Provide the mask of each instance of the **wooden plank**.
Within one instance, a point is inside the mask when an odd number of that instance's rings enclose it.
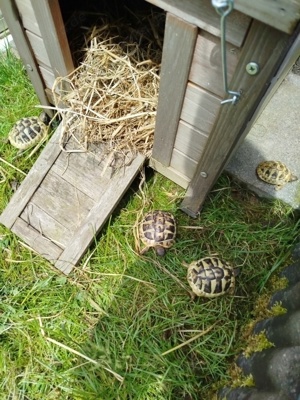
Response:
[[[41,78],[39,69],[35,59],[30,45],[28,39],[20,22],[18,13],[16,9],[13,1],[0,0],[0,8],[7,23],[10,32],[13,37],[15,43],[19,54],[26,68],[29,77],[34,87],[40,102],[43,105],[49,105],[48,99],[44,91],[44,86],[42,78]]]
[[[149,162],[149,166],[150,166],[155,170],[163,175],[172,181],[180,186],[185,189],[189,186],[190,179],[182,174],[177,170],[173,169],[171,166],[167,167],[152,158],[150,158]]]
[[[270,85],[267,90],[265,94],[248,124],[246,130],[248,134],[252,126],[263,110],[267,105],[279,87],[282,82],[290,71],[293,66],[300,55],[300,24],[294,34],[294,39],[292,39],[292,44],[284,59],[275,75],[272,80]]]
[[[38,231],[33,228],[20,218],[17,218],[14,224],[11,229],[14,233],[27,243],[30,247],[52,263],[59,258],[60,254],[62,253],[62,249],[54,243],[49,240],[49,239],[45,237]]]
[[[76,230],[81,225],[82,221],[93,207],[95,203],[94,201],[54,172],[51,170],[46,175],[41,185],[32,196],[31,201],[53,218],[58,221],[64,226],[71,231]]]
[[[247,37],[231,86],[236,90],[243,89],[241,98],[235,106],[227,103],[222,106],[219,116],[213,129],[209,136],[206,146],[198,165],[197,170],[191,182],[187,191],[186,196],[181,205],[181,209],[191,216],[197,215],[207,195],[230,157],[235,146],[241,139],[245,130],[247,123],[253,114],[259,101],[262,97],[271,81],[280,63],[287,52],[290,45],[287,35],[264,24],[254,21]],[[255,60],[260,66],[260,73],[254,76],[249,75],[245,70],[245,66],[248,62]]]
[[[109,179],[103,170],[103,163],[101,163],[98,157],[92,153],[87,152],[83,153],[70,153],[62,152],[56,161],[51,170],[64,178],[68,182],[95,201],[97,201],[103,194],[106,189],[105,181],[109,183]],[[112,168],[108,167],[108,171]]]
[[[36,205],[34,201],[28,203],[26,207],[20,216],[20,218],[37,231],[41,233],[45,237],[46,237],[56,244],[62,249],[64,249],[69,241],[71,236],[70,230],[68,229],[59,222],[49,215],[42,209]]]
[[[191,158],[186,154],[174,148],[172,155],[171,163],[170,165],[174,170],[179,171],[182,175],[186,176],[189,180],[191,180],[197,168],[197,162]]]
[[[220,37],[220,17],[212,5],[210,0],[146,0],[149,2],[175,15],[189,23],[193,24],[206,31],[216,36]],[[249,27],[251,20],[248,16],[237,11],[233,11],[227,18],[226,27],[226,38],[228,42],[236,46],[241,47]]]
[[[138,154],[131,164],[111,178],[111,183],[100,200],[92,209],[81,225],[71,238],[70,243],[57,260],[55,266],[63,272],[63,273],[68,274],[81,258],[88,247],[92,242],[99,231],[105,223],[132,182],[138,173],[144,162],[145,157],[139,154]]]
[[[39,36],[41,36],[41,34],[38,23],[33,10],[31,4],[30,0],[15,0],[16,5],[18,9],[19,14],[21,18],[22,22],[24,28]]]
[[[186,90],[185,98],[183,103],[181,115],[181,119],[191,125],[195,127],[205,133],[209,133],[212,128],[220,109],[220,98],[210,93],[191,83],[188,83]]]
[[[271,26],[286,33],[292,34],[295,29],[300,19],[300,2],[297,0],[292,1],[290,0],[281,0],[277,1],[271,0],[234,0],[234,8],[239,11]]]
[[[170,162],[178,125],[187,82],[197,34],[197,28],[167,13],[161,71],[161,77],[155,130],[152,157],[164,165],[168,166]]]
[[[40,65],[39,68],[40,71],[44,81],[46,88],[48,88],[52,90],[53,85],[56,78],[55,77],[52,71],[46,67]]]
[[[42,1],[30,0],[32,8],[39,23],[40,32],[46,48],[54,76],[65,76],[75,69],[74,67],[63,20],[60,9],[59,0],[44,0]]]
[[[221,43],[220,39],[202,30],[199,34],[197,40],[189,78],[190,81],[211,92],[221,97],[224,97],[224,90],[222,66],[221,53]],[[233,44],[226,43],[227,54],[227,70],[228,82],[230,82],[235,70],[239,57],[241,49],[232,45]]]
[[[33,166],[16,192],[15,192],[8,205],[0,216],[0,222],[8,228],[11,228],[15,220],[19,216],[42,181],[61,151],[61,150],[58,144],[61,132],[61,126],[59,126],[40,156]]]
[[[182,153],[187,155],[188,157],[197,162],[199,161],[206,144],[208,135],[194,128],[190,125],[184,122],[185,121],[180,121],[177,134],[175,143],[174,148],[178,150]]]
[[[235,144],[233,152],[239,147],[244,138],[250,131],[253,125],[259,117],[262,112],[274,95],[282,82],[290,71],[292,67],[298,58],[300,54],[300,24],[296,30],[294,35],[294,41],[292,38],[292,44],[284,59],[276,73],[272,79],[270,84],[264,95],[261,99],[259,103],[249,121],[244,131],[239,140]]]
[[[39,64],[43,64],[45,66],[49,68],[50,66],[50,62],[43,39],[35,34],[29,31],[26,31],[26,33],[30,43],[36,59],[38,60]]]

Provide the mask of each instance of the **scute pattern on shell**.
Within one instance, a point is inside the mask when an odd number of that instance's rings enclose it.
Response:
[[[47,131],[47,125],[38,117],[25,117],[16,122],[16,123],[13,127],[9,133],[8,139],[13,146],[19,149],[23,150],[39,142],[43,138]]]
[[[140,225],[139,234],[141,241],[148,247],[146,248],[160,246],[164,248],[170,248],[174,244],[176,235],[176,222],[174,216],[170,212],[158,210],[154,210],[156,211],[149,212],[145,215]]]
[[[275,185],[277,190],[283,187],[286,183],[294,181],[298,179],[295,175],[293,175],[289,168],[283,163],[279,161],[263,161],[257,166],[256,171],[259,178],[264,181],[270,184]]]
[[[229,264],[216,257],[207,257],[191,263],[188,267],[187,279],[195,295],[202,297],[217,297],[233,290],[235,283],[235,275],[234,268]]]

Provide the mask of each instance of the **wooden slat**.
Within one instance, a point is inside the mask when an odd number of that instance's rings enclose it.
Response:
[[[189,186],[190,179],[182,174],[177,170],[173,169],[171,166],[167,167],[155,160],[155,159],[151,158],[149,161],[149,165],[155,170],[163,175],[183,188],[185,189]]]
[[[197,34],[197,28],[183,21],[172,15],[168,14],[166,20],[166,24],[161,72],[161,78],[158,102],[154,140],[152,155],[154,159],[167,166],[170,162],[178,125],[187,82]]]
[[[31,201],[53,218],[58,221],[64,226],[71,231],[75,230],[81,225],[82,221],[93,207],[94,205],[94,201],[71,184],[66,181],[54,172],[51,170],[46,175],[41,185],[32,196]]]
[[[44,91],[44,86],[42,78],[41,78],[39,69],[35,59],[30,45],[28,39],[20,22],[18,13],[14,5],[14,1],[0,0],[0,8],[7,23],[10,31],[12,35],[20,56],[26,68],[29,77],[34,87],[41,104],[44,105],[49,105],[48,99]]]
[[[50,66],[50,62],[45,45],[41,37],[29,31],[26,31],[26,33],[36,58],[41,65],[41,63],[45,66],[49,68]]]
[[[18,9],[19,14],[21,18],[22,22],[24,28],[39,36],[41,36],[41,34],[38,23],[32,8],[30,0],[15,0],[16,5]]]
[[[59,260],[54,265],[67,275],[78,262],[87,248],[93,241],[95,236],[105,223],[128,188],[144,163],[145,157],[138,154],[129,166],[126,167],[112,178],[109,186],[98,203],[94,207],[82,223],[71,239],[69,245],[60,256]]]
[[[58,246],[45,237],[38,231],[33,228],[20,218],[17,218],[11,230],[18,236],[26,242],[30,247],[52,263],[59,258],[63,250]]]
[[[276,0],[278,1],[270,0],[234,0],[234,8],[239,11],[250,16],[275,28],[284,32],[291,34],[295,30],[296,26],[300,19],[300,2],[297,0],[292,1],[290,0]]]
[[[274,74],[287,51],[290,44],[287,35],[264,24],[254,21],[247,37],[232,83],[232,87],[236,90],[243,89],[241,98],[236,105],[226,104],[222,106],[216,123],[209,137],[195,174],[190,184],[185,198],[182,203],[181,208],[192,217],[197,215],[207,195],[218,177],[222,171],[233,150],[242,137],[247,123],[253,114],[259,100],[265,92]],[[245,65],[254,59],[261,67],[259,74],[251,77],[245,70]]]
[[[220,99],[214,95],[204,90],[193,84],[189,83],[187,86],[186,91],[184,102],[182,107],[181,118],[182,120],[195,127],[205,133],[209,133],[212,128],[219,111],[220,107]]]
[[[84,193],[92,199],[96,201],[101,197],[106,189],[106,185],[104,185],[106,175],[103,170],[103,166],[98,157],[91,153],[70,153],[62,152],[56,161],[51,170],[61,176],[79,190]],[[96,169],[99,173],[90,173]],[[99,183],[99,177],[101,174],[101,186]],[[108,183],[109,185],[109,178],[107,178]]]
[[[215,94],[224,97],[224,90],[222,66],[220,39],[202,30],[199,34],[197,40],[189,78],[190,81]],[[241,49],[231,44],[227,43],[227,70],[228,82],[230,82],[235,70]]]
[[[181,151],[174,148],[173,150],[171,162],[170,167],[171,167],[175,170],[180,172],[181,174],[185,176],[190,180],[191,180],[197,168],[197,162],[188,156],[184,153],[181,152]]]
[[[52,69],[52,71],[55,76],[64,76],[73,71],[74,67],[70,50],[60,9],[59,0],[44,0],[42,1],[30,0],[33,11],[39,24],[39,27],[44,44],[46,48]]]
[[[194,128],[190,125],[184,122],[185,121],[180,121],[177,134],[175,143],[174,148],[178,150],[182,153],[187,155],[188,157],[197,162],[199,161],[202,153],[206,144],[208,135]]]
[[[52,217],[39,207],[33,201],[28,203],[26,207],[20,216],[20,218],[33,228],[39,232],[63,249],[65,248],[70,239],[71,231],[64,226],[58,221]]]
[[[13,196],[8,205],[0,216],[0,222],[7,227],[11,228],[15,220],[21,213],[41,182],[48,171],[60,153],[61,150],[58,144],[61,130],[60,125],[43,151],[42,154],[35,163],[26,177],[18,189]]]
[[[213,7],[210,0],[146,0],[149,2],[163,9],[204,30],[216,36],[220,37],[220,16]],[[251,21],[250,17],[234,10],[227,19],[226,28],[226,37],[227,41],[239,47],[242,45]]]
[[[46,87],[52,90],[53,85],[55,80],[55,77],[52,71],[47,68],[48,67],[39,66],[39,69],[43,78],[44,82]]]

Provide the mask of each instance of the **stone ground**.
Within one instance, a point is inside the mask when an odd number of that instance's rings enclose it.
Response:
[[[239,180],[246,184],[249,188],[260,196],[271,198],[277,198],[289,204],[296,209],[300,209],[300,72],[300,67],[297,63],[282,82],[280,86],[255,123],[244,141],[230,161],[225,170]],[[256,175],[255,170],[258,163],[265,160],[283,161],[290,168],[294,175],[298,176],[299,180],[288,184],[279,191],[274,190],[274,186],[270,185],[259,180]]]

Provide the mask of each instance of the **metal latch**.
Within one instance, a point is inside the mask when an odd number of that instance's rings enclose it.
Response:
[[[221,104],[231,103],[232,104],[236,104],[240,97],[241,92],[233,91],[228,89],[227,70],[226,44],[226,19],[233,9],[234,4],[233,0],[212,0],[212,4],[213,6],[221,17],[220,19],[221,41],[221,49],[222,61],[223,77],[224,89],[226,93],[233,97],[221,101]]]

